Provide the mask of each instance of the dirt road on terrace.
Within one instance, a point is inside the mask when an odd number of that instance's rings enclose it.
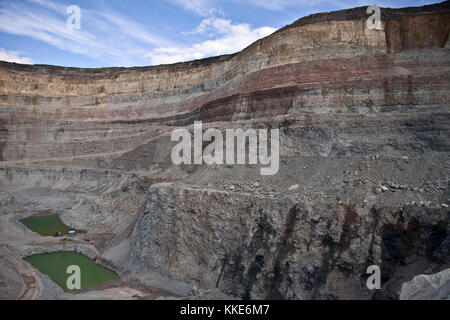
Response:
[[[2,261],[0,265],[0,273],[4,274],[8,274],[10,270],[4,270],[7,269],[13,268],[16,273],[20,275],[22,283],[22,287],[20,293],[15,299],[22,300],[33,300],[37,299],[40,295],[43,289],[43,285],[41,280],[32,267],[22,260],[17,259],[7,248],[5,245],[0,247],[0,254]]]

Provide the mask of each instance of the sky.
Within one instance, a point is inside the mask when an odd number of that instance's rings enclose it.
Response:
[[[439,2],[426,0],[218,0],[45,0],[0,0],[0,60],[28,64],[47,64],[64,66],[89,68],[119,66],[123,67],[167,64],[238,52],[257,40],[302,17],[310,14],[376,4],[381,7],[396,7],[417,6]],[[78,16],[72,5],[80,8]]]

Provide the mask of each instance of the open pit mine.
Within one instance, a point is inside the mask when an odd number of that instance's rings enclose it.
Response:
[[[381,25],[369,29],[367,7],[306,16],[234,54],[175,64],[145,67],[86,69],[0,62],[0,299],[380,299],[446,298],[450,293],[449,173],[450,169],[450,5],[448,1],[428,6],[397,9],[381,8]],[[238,164],[228,161],[221,164],[189,163],[173,164],[174,131],[184,129],[195,140],[194,125],[202,122],[202,133],[209,129],[224,133],[229,129],[278,131],[278,141],[272,139],[267,148],[279,141],[279,168],[275,174],[261,175],[262,162]],[[66,286],[65,259],[75,259],[84,269],[80,288]],[[371,269],[380,272],[380,286],[371,284]],[[210,142],[200,141],[200,153]],[[48,266],[60,266],[59,270],[46,270]],[[224,150],[231,141],[223,138]]]

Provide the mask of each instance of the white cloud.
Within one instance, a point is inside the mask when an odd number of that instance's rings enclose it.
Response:
[[[51,45],[62,50],[94,58],[112,65],[121,66],[142,65],[148,61],[143,57],[150,47],[172,45],[168,40],[148,31],[146,27],[137,23],[117,12],[112,11],[104,12],[89,10],[81,8],[81,30],[71,30],[65,26],[68,15],[65,11],[66,7],[50,0],[29,0],[29,3],[0,3],[0,31],[16,35],[28,36]]]
[[[0,60],[3,61],[19,63],[24,64],[33,64],[33,62],[30,58],[26,57],[21,57],[22,53],[17,51],[10,51],[3,49],[5,48],[0,48]]]
[[[272,0],[268,1],[254,0],[246,0],[249,2],[257,6],[259,6],[269,10],[280,11],[284,10],[288,7],[299,6],[299,5],[304,6],[312,6],[322,3],[320,2],[325,2],[325,0]],[[327,2],[331,2],[333,1],[329,1]]]
[[[37,4],[41,6],[61,13],[65,12],[66,8],[67,7],[63,5],[55,2],[53,2],[50,0],[27,0],[30,2]]]
[[[120,34],[124,34],[132,38],[141,42],[153,45],[157,45],[168,44],[169,42],[165,39],[155,34],[148,32],[143,25],[141,25],[132,21],[127,17],[122,16],[116,13],[99,13],[100,16],[108,23],[107,27],[114,29],[114,33],[119,32]]]
[[[221,0],[196,0],[192,1],[170,0],[205,17],[195,30],[184,34],[182,42],[194,44],[173,43],[156,32],[152,32],[148,26],[134,21],[129,17],[112,9],[90,10],[81,7],[81,30],[67,28],[66,23],[68,16],[65,5],[57,1],[49,0],[28,0],[23,2],[0,2],[0,32],[16,35],[27,36],[46,43],[61,50],[90,57],[109,65],[120,66],[127,66],[153,64],[165,64],[236,52],[241,50],[256,40],[272,33],[276,29],[269,27],[255,28],[245,23],[236,24],[229,20],[217,17],[225,14],[219,9],[215,9]],[[17,55],[17,61],[28,61]]]
[[[283,11],[295,7],[311,7],[323,4],[329,4],[334,5],[340,8],[349,8],[355,6],[358,2],[358,0],[233,0],[233,2],[239,5],[245,2],[272,11]],[[169,0],[173,3],[187,10],[195,13],[201,16],[209,16],[213,13],[216,13],[218,5],[227,2],[224,0]]]
[[[218,38],[201,42],[188,47],[161,47],[153,50],[146,56],[151,59],[152,64],[166,64],[195,59],[199,59],[210,56],[222,55],[239,51],[243,49],[255,41],[274,32],[277,29],[269,27],[253,28],[248,24],[234,24],[229,20],[221,18],[209,18],[203,20],[197,28],[191,33],[199,33],[203,34],[208,32],[218,37]]]
[[[171,2],[175,3],[175,4],[184,8],[185,9],[195,13],[202,16],[207,16],[222,10],[215,8],[216,1],[214,0],[171,0]]]
[[[326,4],[331,10],[344,9],[375,4],[381,7],[400,7],[407,6],[407,4],[391,0],[232,0],[235,4],[249,3],[255,6],[272,11],[288,11],[292,9],[305,8],[311,8]],[[168,0],[185,9],[202,16],[209,16],[221,3],[225,3],[225,0],[193,0],[189,1],[185,0]],[[417,5],[423,5],[433,3],[433,1],[423,0]]]

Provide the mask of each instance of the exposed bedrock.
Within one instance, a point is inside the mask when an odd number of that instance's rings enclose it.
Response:
[[[419,275],[415,277],[412,281],[407,282],[402,286],[400,298],[402,300],[440,300],[444,299],[449,300],[450,298],[450,269],[447,269],[439,273],[431,275]]]
[[[400,267],[423,260],[428,260],[436,265],[448,263],[448,253],[444,243],[448,238],[447,210],[441,209],[418,208],[413,206],[391,207],[349,205],[317,201],[304,201],[293,198],[276,198],[240,193],[232,193],[204,190],[158,187],[150,188],[142,214],[131,237],[131,262],[152,270],[169,273],[176,279],[198,283],[207,287],[216,287],[227,293],[244,298],[306,299],[329,298],[352,299],[368,299],[380,294],[393,299],[396,293],[383,290],[376,293],[366,288],[366,268],[374,264],[381,265],[383,281],[388,281]]]
[[[418,8],[382,9],[382,30],[366,29],[366,7],[309,16],[301,19],[235,54],[178,64],[149,67],[84,69],[0,62],[0,204],[2,240],[12,247],[21,234],[19,226],[3,225],[13,222],[13,212],[25,216],[41,210],[57,212],[66,224],[88,231],[88,239],[102,259],[134,283],[146,286],[145,279],[183,296],[190,285],[213,289],[238,298],[321,299],[398,299],[402,285],[420,274],[435,274],[449,267],[450,229],[448,220],[450,131],[450,6],[447,2]],[[172,165],[172,130],[183,128],[192,131],[195,120],[203,121],[203,129],[263,128],[280,130],[280,166],[276,176],[260,176],[260,165]],[[382,276],[382,290],[367,290],[367,266],[380,265]],[[21,245],[34,246],[21,238]]]

